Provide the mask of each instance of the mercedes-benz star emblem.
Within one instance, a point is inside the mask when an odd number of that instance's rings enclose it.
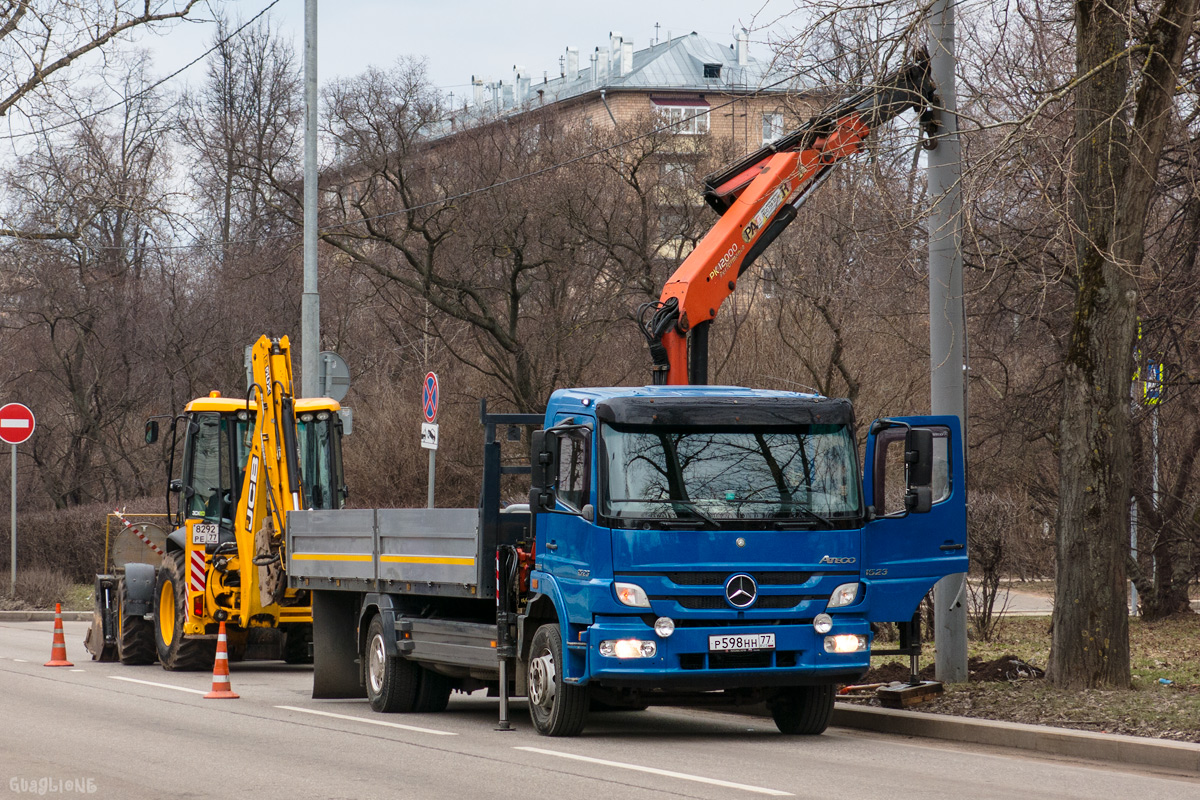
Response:
[[[725,585],[725,595],[729,604],[736,608],[747,608],[755,602],[757,595],[757,585],[753,578],[746,574],[737,574],[728,579]]]

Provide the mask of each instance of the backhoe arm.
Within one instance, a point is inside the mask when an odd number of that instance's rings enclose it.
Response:
[[[923,130],[931,137],[937,130],[937,100],[926,52],[922,52],[914,62],[886,76],[878,85],[862,91],[794,131],[705,179],[705,199],[722,217],[683,262],[665,286],[658,303],[647,304],[639,310],[639,320],[652,352],[654,384],[707,384],[707,325],[715,318],[722,303],[735,289],[737,279],[796,217],[799,207],[839,163],[860,150],[869,134],[908,109],[918,110]]]

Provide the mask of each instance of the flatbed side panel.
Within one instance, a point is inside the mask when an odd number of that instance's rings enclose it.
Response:
[[[413,660],[479,668],[498,671],[499,665],[496,649],[496,625],[462,621],[399,617],[396,621],[398,648],[401,654]]]
[[[476,556],[478,516],[477,509],[378,509],[377,514],[379,537],[378,578],[385,581],[399,581],[413,583],[453,584],[479,586],[481,566]],[[494,564],[488,563],[486,569],[494,569]]]
[[[376,511],[372,509],[351,509],[289,512],[287,522],[288,573],[290,578],[355,579],[374,580],[377,576],[375,572],[375,541]]]

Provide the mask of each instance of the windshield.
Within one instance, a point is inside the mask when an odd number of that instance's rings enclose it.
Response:
[[[315,415],[304,414],[298,419],[297,430],[298,455],[304,495],[304,507],[312,509],[334,509],[342,507],[342,500],[339,488],[341,484],[340,473],[340,453],[337,447],[337,426],[329,413]]]
[[[602,429],[607,475],[603,514],[619,518],[698,518],[711,520],[804,519],[859,516],[860,498],[856,469],[855,444],[846,425],[803,425],[790,429],[757,430],[746,427],[700,431],[684,428],[666,428],[621,430],[605,425]]]

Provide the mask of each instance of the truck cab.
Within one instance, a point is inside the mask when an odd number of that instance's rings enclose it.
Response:
[[[868,669],[873,622],[907,622],[936,579],[966,569],[964,484],[958,420],[952,416],[879,420],[868,430],[863,477],[850,402],[804,394],[715,386],[657,387],[557,391],[547,404],[546,429],[535,436],[532,497],[536,549],[527,619],[556,621],[563,657],[552,669],[528,670],[531,680],[560,671],[564,686],[592,686],[591,694],[634,705],[687,700],[684,695],[721,689],[729,702],[780,699],[776,718],[801,715],[801,707],[832,708],[833,684],[854,682]],[[553,653],[525,653],[527,663]]]

